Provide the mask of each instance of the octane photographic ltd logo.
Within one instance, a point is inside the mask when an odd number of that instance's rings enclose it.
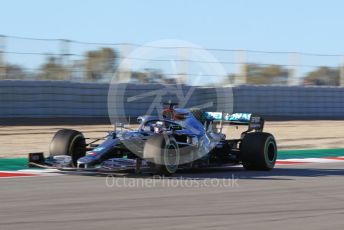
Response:
[[[206,111],[213,111],[233,113],[233,95],[231,87],[223,87],[227,73],[224,67],[209,51],[199,46],[189,42],[178,40],[159,40],[140,46],[134,47],[125,54],[121,54],[122,57],[118,65],[117,70],[111,81],[108,94],[108,112],[111,123],[115,126],[124,126],[119,134],[125,146],[132,152],[141,157],[142,157],[142,142],[133,140],[147,139],[136,132],[130,132],[129,129],[139,125],[136,121],[137,117],[146,115],[151,116],[155,116],[162,121],[167,115],[162,113],[164,112],[168,103],[177,103],[176,108],[196,108]],[[189,157],[184,158],[178,157],[177,164],[183,164],[191,162],[202,157],[206,154],[214,147],[214,142],[207,145],[205,144]],[[189,131],[198,134],[200,130],[187,124]],[[142,131],[146,131],[153,127],[141,127]],[[166,141],[170,137],[163,131]],[[195,143],[201,145],[203,143]]]

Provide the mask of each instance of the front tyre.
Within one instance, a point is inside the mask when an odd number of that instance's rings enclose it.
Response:
[[[52,140],[50,144],[49,151],[50,149],[50,156],[66,155],[71,156],[72,160],[72,166],[75,167],[77,166],[77,160],[82,157],[85,156],[86,152],[86,144],[85,139],[82,133],[78,131],[70,129],[64,129],[57,131]]]
[[[257,132],[253,133],[249,133],[245,135],[240,145],[242,163],[245,169],[250,170],[270,170],[274,168],[276,162],[277,156],[277,145],[275,139],[273,135],[269,133]]]
[[[178,145],[174,138],[163,134],[159,135],[155,135],[148,139],[144,147],[144,158],[150,161],[151,167],[155,175],[159,175],[170,176],[177,171],[180,159],[180,153]]]

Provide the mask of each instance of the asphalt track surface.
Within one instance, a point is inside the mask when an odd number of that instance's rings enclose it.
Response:
[[[0,179],[0,230],[15,229],[148,229],[286,229],[325,229],[340,230],[344,229],[344,162],[338,163],[310,164],[279,166],[271,172],[261,172],[245,171],[241,168],[235,168],[206,171],[186,172],[176,175],[174,179],[162,180],[149,177],[140,178],[130,177],[108,178],[108,186],[106,182],[106,176],[86,175],[71,175]],[[219,187],[216,181],[221,182]]]

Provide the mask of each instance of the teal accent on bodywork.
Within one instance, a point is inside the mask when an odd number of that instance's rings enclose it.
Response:
[[[241,122],[245,123],[249,123],[252,114],[250,113],[237,113],[231,114],[227,113],[215,112],[205,112],[204,114],[206,119],[211,119],[217,121],[223,120],[224,121]]]

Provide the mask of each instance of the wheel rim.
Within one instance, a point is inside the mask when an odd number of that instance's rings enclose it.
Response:
[[[266,155],[267,161],[271,164],[273,164],[276,160],[277,152],[276,148],[277,150],[275,143],[271,138],[267,143],[266,150]]]
[[[173,173],[177,171],[179,162],[179,152],[177,147],[173,144],[168,144],[165,149],[164,152],[164,163],[166,168],[169,173]]]
[[[83,145],[84,141],[84,139],[82,135],[78,135],[76,136],[75,136],[71,143],[71,145],[69,149],[69,154],[72,158],[72,164],[75,168],[76,166],[77,161],[80,157],[84,156],[85,150],[85,146]]]

